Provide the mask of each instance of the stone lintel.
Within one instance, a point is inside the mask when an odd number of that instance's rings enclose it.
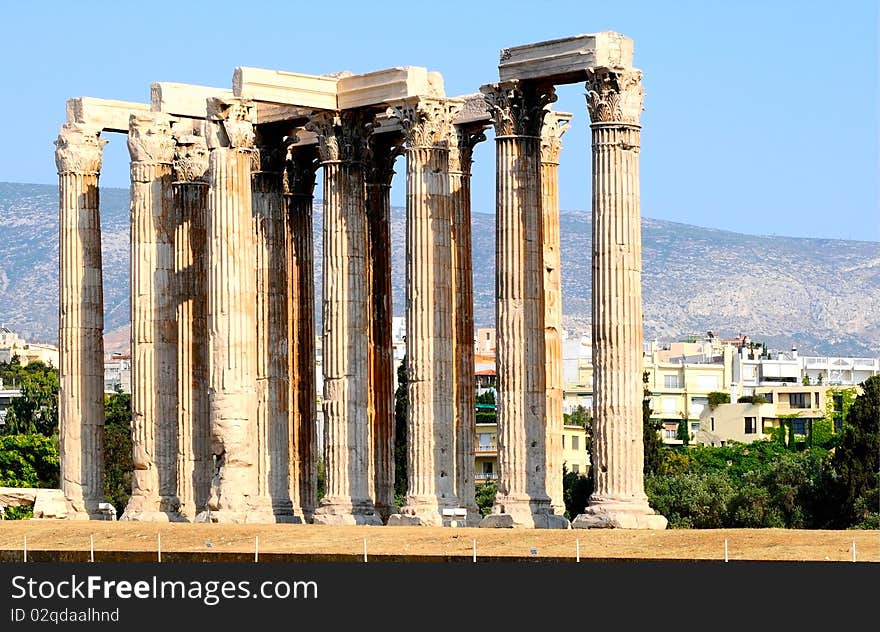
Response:
[[[78,97],[67,100],[67,122],[89,125],[104,131],[111,132],[128,133],[131,114],[151,112],[151,105],[144,103],[111,100],[89,97]]]
[[[339,110],[386,104],[421,97],[446,98],[441,73],[428,71],[425,67],[394,67],[393,68],[357,75],[339,78],[337,86],[337,101]]]
[[[257,101],[255,102],[256,112],[256,124],[269,124],[274,123],[300,121],[305,122],[309,117],[313,111],[311,108]]]
[[[501,51],[499,66],[499,78],[501,82],[516,80],[546,80],[554,84],[576,83],[586,80],[586,69],[593,67],[613,67],[630,68],[633,62],[633,40],[615,32],[607,31],[593,34],[587,34],[507,48]]]
[[[310,75],[284,71],[245,67],[236,67],[233,77],[233,92],[235,96],[259,101],[317,109],[330,110],[337,110],[337,77]]]
[[[155,112],[162,112],[181,117],[204,119],[206,115],[206,99],[210,97],[221,97],[230,98],[234,96],[231,90],[220,88],[169,82],[156,82],[151,85],[151,109]]]
[[[484,95],[480,93],[475,93],[454,98],[462,103],[462,108],[455,117],[453,121],[453,125],[466,125],[483,123],[487,125],[491,123],[490,113],[487,106]]]

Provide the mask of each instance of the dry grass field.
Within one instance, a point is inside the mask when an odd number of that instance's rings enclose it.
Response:
[[[436,561],[472,559],[475,541],[478,560],[520,560],[524,559],[575,560],[579,550],[580,560],[724,560],[726,539],[729,561],[851,561],[854,541],[858,562],[880,562],[880,531],[822,531],[762,529],[635,531],[613,530],[544,530],[402,527],[362,527],[356,526],[171,524],[114,522],[0,521],[0,561],[22,561],[25,537],[30,561],[87,561],[93,544],[95,561],[155,561],[160,545],[163,561],[190,560],[253,560],[256,546],[263,561],[362,561],[366,542],[368,560]]]

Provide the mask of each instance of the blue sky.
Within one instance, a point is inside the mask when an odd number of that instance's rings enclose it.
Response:
[[[609,2],[605,1],[403,2],[235,2],[85,1],[4,2],[0,41],[4,85],[0,108],[0,181],[55,183],[52,142],[64,118],[66,98],[83,95],[146,102],[153,81],[172,81],[229,87],[235,65],[256,66],[316,74],[347,70],[357,73],[395,66],[424,66],[442,73],[449,96],[476,92],[481,84],[496,80],[499,48],[574,34],[613,30],[635,39],[635,65],[644,71],[645,99],[642,144],[642,212],[644,216],[749,233],[880,241],[878,198],[878,12],[875,0],[827,2],[795,1]],[[556,109],[576,113],[565,139],[559,176],[562,209],[589,209],[589,131],[582,84],[560,88]],[[475,212],[494,210],[494,150],[491,138],[477,149],[473,189]],[[101,182],[107,186],[127,186],[128,170],[124,137],[111,134]],[[399,161],[391,201],[404,204],[403,162]]]

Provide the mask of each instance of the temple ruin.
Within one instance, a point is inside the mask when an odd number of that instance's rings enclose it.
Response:
[[[479,93],[448,98],[440,74],[417,66],[319,76],[245,67],[235,68],[231,89],[155,82],[149,103],[71,98],[56,146],[60,196],[60,417],[62,484],[70,518],[97,518],[103,497],[103,311],[99,184],[105,134],[125,133],[131,158],[131,333],[134,469],[132,494],[122,520],[400,525],[441,525],[444,510],[467,508],[469,524],[493,527],[590,527],[665,528],[666,520],[649,508],[643,485],[641,361],[642,338],[639,167],[641,72],[632,66],[633,42],[619,33],[601,32],[501,50],[498,81],[481,86]],[[556,85],[584,82],[592,133],[593,239],[594,495],[572,525],[563,517],[561,445],[562,424],[561,303],[558,168],[562,136],[573,115],[552,110]],[[474,369],[470,178],[473,149],[491,125],[495,129],[499,489],[492,512],[482,520],[474,500]],[[408,489],[401,509],[394,504],[394,414],[391,322],[390,189],[396,158],[404,156],[406,179],[406,349],[408,360]],[[325,494],[318,502],[313,201],[317,170],[323,174],[322,346]]]

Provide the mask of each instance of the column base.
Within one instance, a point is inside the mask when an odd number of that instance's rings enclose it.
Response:
[[[95,501],[89,500],[85,501],[81,499],[75,500],[65,498],[66,511],[64,515],[59,515],[58,518],[77,521],[96,520],[116,520],[115,514],[109,514],[99,509],[99,504],[105,501]]]
[[[569,521],[563,516],[556,515],[551,513],[548,501],[525,499],[497,498],[491,512],[478,523],[481,528],[522,528],[545,529],[567,529],[571,528]]]
[[[353,501],[343,498],[325,498],[320,503],[313,516],[312,523],[323,525],[359,525],[382,526],[383,522],[381,516],[376,512],[372,501]]]
[[[180,511],[180,502],[175,498],[153,498],[140,495],[132,495],[129,500],[124,512],[119,518],[120,521],[155,522],[190,522]]]
[[[665,517],[654,512],[646,502],[599,502],[587,506],[582,514],[578,515],[572,523],[572,528],[585,529],[604,528],[659,530],[666,529],[668,521]]]
[[[272,512],[264,509],[258,509],[246,511],[236,511],[225,509],[219,510],[206,510],[196,515],[194,522],[199,523],[240,524],[270,524],[280,522]]]
[[[449,499],[444,498],[444,504],[437,503],[437,497],[416,497],[408,496],[400,510],[389,517],[387,525],[392,526],[435,526],[440,527],[444,526],[443,510],[460,508],[456,498]]]

